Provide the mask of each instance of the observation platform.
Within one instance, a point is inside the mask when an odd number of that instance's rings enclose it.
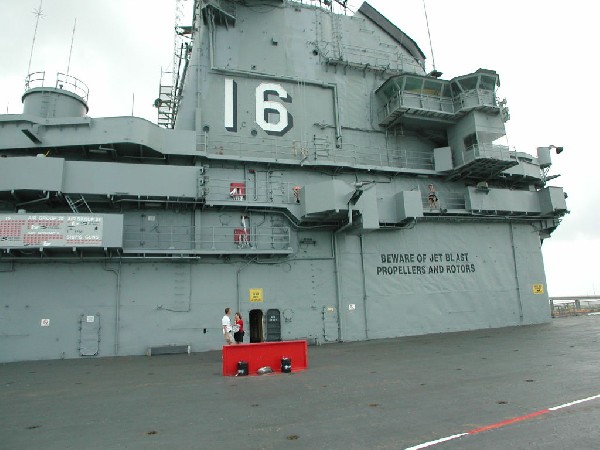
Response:
[[[470,111],[478,111],[493,115],[500,114],[504,108],[496,99],[496,88],[499,84],[499,78],[495,71],[480,69],[474,73],[458,77],[449,81],[412,74],[405,74],[391,77],[379,87],[375,94],[384,105],[378,110],[379,125],[384,128],[390,128],[396,125],[405,117],[420,120],[454,123]]]

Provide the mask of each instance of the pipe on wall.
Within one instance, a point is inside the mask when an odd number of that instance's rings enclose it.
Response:
[[[120,317],[120,307],[121,285],[121,271],[122,267],[120,259],[119,262],[118,269],[119,270],[107,267],[107,263],[105,259],[103,269],[110,272],[114,273],[116,277],[117,285],[116,297],[115,302],[115,323],[114,352],[115,356],[118,356],[119,346],[119,339]]]

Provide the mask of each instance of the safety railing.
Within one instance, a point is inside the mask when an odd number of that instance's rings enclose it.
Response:
[[[76,94],[82,98],[87,102],[88,98],[89,92],[87,85],[80,80],[75,77],[65,74],[59,72],[57,75],[56,87],[62,89],[67,90],[71,92]]]
[[[39,72],[33,72],[27,75],[25,79],[25,91],[38,87],[43,87],[45,80],[45,74],[44,70]]]
[[[430,200],[428,190],[421,190],[421,198],[424,209],[449,210],[464,210],[466,207],[465,194],[458,192],[440,192],[436,191],[435,194],[437,200]]]
[[[600,314],[600,299],[586,300],[557,301],[550,298],[551,312],[553,318],[561,317],[574,316],[592,314]]]
[[[126,225],[124,228],[123,247],[125,251],[136,251],[142,253],[158,252],[163,253],[200,253],[262,251],[284,250],[289,249],[291,240],[289,227],[237,226],[157,226],[147,229],[132,225]]]
[[[433,151],[407,150],[394,145],[387,148],[375,145],[361,145],[345,142],[338,147],[333,144],[333,139],[318,143],[307,141],[288,140],[280,138],[250,138],[246,137],[203,133],[199,138],[198,150],[213,155],[232,157],[241,159],[250,158],[260,158],[302,162],[306,161],[326,163],[419,169],[433,169]]]
[[[423,72],[424,66],[413,58],[395,50],[385,51],[387,50],[342,44],[340,45],[341,57],[333,50],[337,48],[337,44],[329,41],[319,41],[318,45],[320,53],[329,63],[344,64],[351,64],[366,68],[388,72],[419,73]]]
[[[206,198],[210,201],[225,201],[249,203],[264,203],[287,204],[298,203],[298,198],[300,186],[296,183],[284,181],[277,177],[271,177],[268,171],[254,171],[248,172],[248,177],[243,180],[222,179],[211,177],[209,193]]]
[[[86,103],[89,95],[89,89],[87,85],[77,78],[70,75],[58,72],[56,76],[56,81],[54,85],[55,88],[65,90],[75,94],[82,98]],[[25,91],[39,87],[45,87],[46,78],[44,70],[40,72],[33,72],[27,75],[25,82]]]
[[[517,160],[516,151],[512,150],[507,146],[491,144],[475,144],[466,149],[463,156],[463,163],[467,163],[479,158],[493,159],[503,161],[508,161],[512,159]]]
[[[461,93],[453,98],[406,91],[400,91],[390,98],[377,112],[379,123],[386,125],[390,123],[397,113],[410,109],[412,113],[419,114],[426,116],[435,115],[446,119],[456,119],[468,111],[475,109],[480,109],[499,112],[500,108],[494,91],[484,90],[479,89]]]
[[[405,110],[409,109],[418,112],[442,115],[450,119],[455,115],[455,107],[453,99],[448,97],[436,96],[410,92],[404,91],[400,91],[395,96],[391,97],[388,101],[378,112],[378,119],[379,123],[387,124],[391,121],[390,117],[397,111]]]
[[[499,106],[496,97],[495,91],[478,89],[463,92],[454,98],[454,107],[455,115],[473,109],[482,109],[480,108],[489,109],[489,108],[499,112]]]
[[[205,0],[203,7],[212,7],[222,11],[228,14],[233,17],[237,16],[236,15],[236,6],[234,0]]]

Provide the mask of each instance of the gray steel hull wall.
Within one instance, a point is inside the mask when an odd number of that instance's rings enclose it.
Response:
[[[316,244],[299,245],[294,256],[251,260],[219,258],[172,262],[82,262],[63,263],[3,262],[0,267],[0,362],[81,357],[82,322],[86,316],[96,316],[99,323],[97,356],[138,355],[146,353],[149,347],[173,344],[189,344],[193,352],[219,349],[223,342],[220,322],[225,306],[241,311],[247,323],[250,309],[277,309],[282,313],[281,338],[288,339],[312,337],[318,341],[357,340],[538,323],[551,320],[547,294],[535,294],[532,285],[546,285],[538,233],[529,225],[510,223],[474,223],[440,224],[423,222],[410,229],[371,232],[363,235],[302,231],[297,237],[313,236]],[[263,302],[249,302],[249,289],[263,288]]]

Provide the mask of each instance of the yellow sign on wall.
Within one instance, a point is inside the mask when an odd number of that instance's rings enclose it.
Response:
[[[252,302],[263,302],[263,289],[261,288],[251,288],[253,289],[249,289],[249,301]]]
[[[533,294],[543,294],[544,292],[544,285],[542,284],[533,284],[532,288]]]

